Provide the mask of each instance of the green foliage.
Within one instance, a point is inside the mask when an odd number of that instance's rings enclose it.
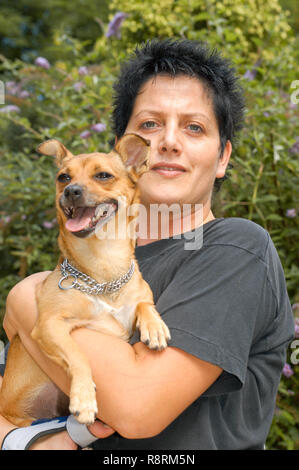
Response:
[[[19,0],[15,2],[8,0],[2,0],[0,4],[0,42],[1,48],[6,57],[13,58],[17,56],[25,60],[31,60],[38,55],[45,56],[50,60],[58,57],[68,59],[71,55],[71,48],[61,47],[61,41],[67,42],[69,36],[78,39],[87,44],[92,43],[94,38],[103,33],[103,23],[107,18],[108,10],[107,1],[87,0],[73,0],[69,2],[62,0],[28,0]]]
[[[292,83],[299,78],[296,74],[298,59],[293,32],[289,25],[289,17],[281,8],[277,0],[266,2],[259,0],[238,1],[234,0],[136,0],[132,3],[127,0],[111,0],[109,21],[118,10],[127,13],[121,29],[121,36],[106,37],[108,22],[106,2],[101,2],[101,10],[97,11],[98,1],[77,0],[69,4],[62,0],[47,0],[42,5],[35,1],[14,3],[2,2],[0,13],[6,8],[7,22],[0,20],[0,35],[9,35],[9,24],[18,47],[2,49],[4,55],[0,56],[0,71],[6,84],[6,104],[19,107],[20,112],[0,113],[0,168],[1,176],[0,215],[1,259],[0,292],[0,308],[3,316],[5,299],[9,290],[17,281],[34,272],[54,268],[57,258],[56,238],[57,234],[54,206],[54,181],[56,169],[51,158],[39,156],[35,150],[38,144],[49,138],[57,138],[75,153],[83,151],[108,151],[113,137],[110,126],[112,84],[118,72],[120,63],[138,43],[154,37],[169,37],[207,40],[232,60],[241,76],[247,102],[246,126],[233,150],[231,177],[214,197],[213,207],[216,216],[241,217],[250,219],[266,228],[270,233],[279,252],[285,272],[291,303],[299,303],[298,287],[299,270],[296,262],[298,223],[296,204],[298,197],[298,104],[291,102]],[[266,448],[298,449],[298,367],[292,364],[294,373],[290,378],[282,377],[277,400],[277,407]],[[37,39],[20,33],[20,25],[25,23],[29,30],[40,25]],[[51,64],[49,70],[33,64],[36,56],[45,56]],[[100,122],[106,125],[106,130],[100,133],[90,129],[92,125]],[[10,59],[13,52],[27,61]]]
[[[276,408],[271,428],[267,441],[267,449],[298,450],[299,446],[299,432],[298,425],[299,421],[298,400],[299,378],[297,373],[288,378],[284,378],[281,382],[279,387],[279,391],[276,403]]]
[[[289,41],[291,28],[287,21],[286,16],[277,0],[266,2],[262,0],[249,0],[245,2],[232,0],[182,0],[175,2],[171,0],[162,0],[147,4],[142,0],[135,0],[132,4],[125,0],[112,0],[110,6],[112,10],[125,12],[129,15],[122,29],[122,42],[129,47],[145,40],[156,37],[169,37],[173,36],[194,39],[208,40],[211,45],[220,46],[225,43],[226,53],[235,52],[234,58],[250,64],[250,59],[255,59],[257,53],[261,53],[263,57],[272,58],[276,51],[268,49],[275,47],[279,48]]]
[[[297,0],[280,0],[280,3],[283,8],[289,11],[289,23],[293,28],[296,33],[298,33],[299,31],[299,4]]]

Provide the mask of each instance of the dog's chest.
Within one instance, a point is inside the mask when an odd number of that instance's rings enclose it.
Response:
[[[116,320],[128,333],[130,337],[133,329],[134,321],[135,317],[136,303],[121,306],[116,308],[106,302],[101,297],[97,296],[88,296],[91,306],[92,321],[98,324],[100,330],[102,325],[104,329],[109,329],[108,320],[109,316]]]

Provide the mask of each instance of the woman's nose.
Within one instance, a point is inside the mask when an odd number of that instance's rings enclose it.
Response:
[[[166,154],[179,156],[181,154],[182,150],[182,145],[180,141],[179,134],[178,130],[173,126],[169,127],[166,127],[161,135],[161,138],[159,144],[159,150],[160,154],[166,155],[168,155]]]

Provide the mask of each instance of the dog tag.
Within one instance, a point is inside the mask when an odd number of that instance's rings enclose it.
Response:
[[[77,280],[77,276],[73,274],[67,274],[61,278],[58,283],[59,288],[63,290],[68,290],[74,288],[76,284]],[[73,277],[74,279],[73,283],[70,286],[64,287],[61,285],[63,281],[64,281],[70,277]]]

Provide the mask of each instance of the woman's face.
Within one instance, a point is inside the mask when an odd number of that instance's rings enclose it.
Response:
[[[141,202],[145,205],[166,203],[193,204],[203,204],[204,210],[210,208],[211,197],[215,178],[224,176],[231,152],[231,145],[229,140],[220,159],[220,137],[212,102],[202,84],[198,79],[184,75],[173,78],[169,76],[159,75],[155,78],[149,79],[142,88],[137,96],[127,128],[125,133],[136,133],[151,141],[150,170],[140,178],[139,185],[141,192]]]

